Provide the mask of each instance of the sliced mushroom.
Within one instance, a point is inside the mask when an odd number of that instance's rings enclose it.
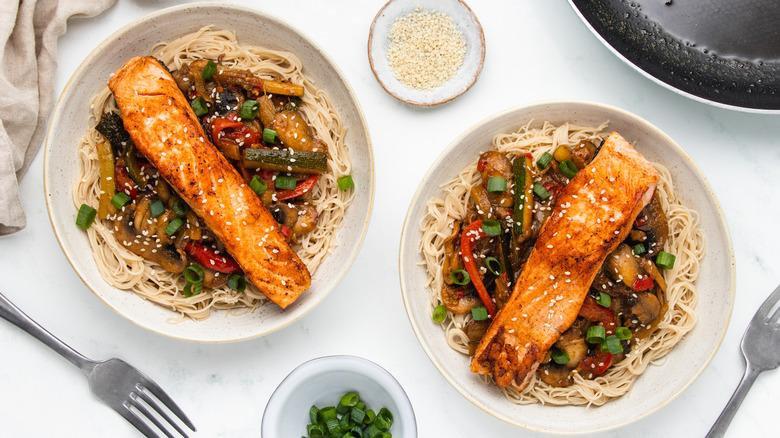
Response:
[[[295,204],[295,208],[297,211],[297,219],[294,225],[291,229],[292,233],[296,236],[301,236],[310,232],[316,227],[318,218],[317,210],[312,205],[299,204]]]
[[[462,258],[459,253],[460,249],[460,222],[456,221],[453,225],[453,233],[445,239],[443,243],[444,253],[444,258],[442,266],[442,274],[444,283],[449,284],[447,285],[454,284],[450,276],[453,271],[463,268]]]
[[[204,266],[202,266],[203,271],[204,275],[203,280],[203,286],[207,287],[212,289],[221,287],[226,284],[229,276],[227,275],[211,269]]]
[[[611,278],[617,281],[621,281],[628,287],[633,288],[636,282],[644,276],[644,271],[640,265],[638,259],[634,255],[631,247],[622,242],[615,251],[608,256],[605,262],[605,271]]]
[[[315,146],[310,133],[309,126],[298,112],[286,110],[276,114],[273,125],[274,129],[277,133],[279,138],[284,145],[296,151],[311,151]]]
[[[538,375],[542,381],[553,387],[565,387],[569,386],[573,383],[572,374],[572,370],[561,365],[553,363],[546,363],[539,366],[538,371]]]
[[[513,187],[513,173],[512,164],[505,154],[495,151],[488,151],[480,155],[479,160],[479,166],[481,169],[482,187],[487,188],[488,181],[492,177],[497,177],[502,178],[507,182],[507,187],[506,191],[489,193],[488,194],[493,205],[507,208],[512,207],[514,202]]]
[[[173,238],[165,230],[169,223],[178,216],[171,210],[166,210],[163,214],[155,218],[154,219],[157,229],[156,233],[157,241],[163,245],[167,245],[173,243]]]
[[[214,104],[214,112],[223,116],[233,112],[238,113],[245,100],[242,93],[229,86],[216,88],[216,98]]]
[[[590,163],[595,155],[597,147],[589,141],[583,140],[571,149],[571,158],[578,169],[583,169]]]
[[[149,196],[141,196],[136,202],[135,212],[133,216],[133,224],[136,232],[141,234],[142,236],[153,237],[156,233],[156,225],[152,217],[150,207],[152,201]]]
[[[469,355],[473,357],[480,341],[488,329],[490,322],[487,320],[480,321],[470,320],[464,325],[464,331],[469,339]]]
[[[470,311],[474,307],[481,304],[480,298],[474,293],[466,293],[464,286],[448,285],[444,284],[440,293],[442,302],[447,309],[448,310],[456,314],[464,314]]]
[[[644,232],[647,237],[647,254],[653,256],[662,250],[669,234],[668,222],[657,196],[653,196],[651,201],[641,212],[636,223],[641,223],[641,225],[635,225],[636,228]]]
[[[260,120],[264,127],[273,128],[273,126],[277,110],[274,104],[271,100],[267,95],[261,95],[257,100],[259,107],[258,116]]]
[[[484,187],[479,185],[472,188],[470,192],[471,198],[475,205],[479,218],[483,220],[495,220],[496,218],[488,193]]]
[[[186,254],[181,250],[176,248],[172,245],[163,245],[159,244],[152,239],[138,234],[132,224],[133,218],[135,215],[135,205],[129,205],[120,213],[117,216],[113,223],[115,237],[122,245],[137,255],[159,264],[164,269],[170,272],[177,273],[182,273],[188,264]]]
[[[578,326],[572,326],[570,329],[563,333],[559,339],[555,344],[556,347],[568,355],[569,361],[565,364],[561,364],[566,368],[573,369],[577,367],[585,358],[587,356],[588,348],[582,333]]]
[[[281,225],[285,225],[292,228],[297,220],[298,214],[297,210],[289,206],[285,203],[276,203],[269,206],[268,209],[276,221]]]
[[[639,293],[630,301],[630,307],[634,320],[641,326],[649,326],[661,313],[662,306],[660,302],[654,294],[649,292]]]

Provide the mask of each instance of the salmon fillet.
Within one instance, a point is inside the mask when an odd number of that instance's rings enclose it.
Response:
[[[254,192],[235,169],[208,139],[190,105],[165,67],[153,57],[135,57],[126,62],[109,81],[109,86],[121,111],[124,124],[137,148],[157,169],[161,175],[225,245],[227,252],[235,259],[249,279],[273,302],[285,308],[312,284],[309,271],[284,238],[277,223]]]
[[[498,386],[514,385],[521,390],[527,385],[549,349],[575,321],[592,282],[606,258],[628,234],[640,210],[651,200],[659,176],[651,164],[617,133],[613,132],[607,139],[592,163],[578,173],[562,190],[550,217],[541,230],[539,237],[515,285],[508,303],[499,311],[480,343],[472,360],[471,368],[473,372],[492,376]]]

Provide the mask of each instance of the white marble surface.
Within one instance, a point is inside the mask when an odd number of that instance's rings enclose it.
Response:
[[[468,93],[446,105],[425,110],[401,104],[383,91],[370,72],[365,50],[370,22],[385,0],[345,1],[292,0],[246,2],[281,17],[308,33],[334,58],[358,95],[371,131],[376,162],[376,191],[373,218],[360,254],[344,280],[320,306],[299,321],[264,338],[234,344],[208,345],[176,341],[145,331],[111,311],[82,284],[62,254],[47,220],[42,181],[42,153],[20,185],[29,226],[13,236],[0,238],[0,275],[2,292],[37,321],[86,355],[94,358],[123,357],[159,382],[196,421],[199,437],[258,437],[262,414],[268,397],[287,373],[307,359],[330,354],[353,354],[368,358],[387,368],[402,383],[416,409],[420,437],[530,436],[534,434],[500,422],[468,402],[446,383],[420,348],[403,309],[398,279],[397,254],[403,218],[420,177],[441,150],[461,132],[486,116],[508,107],[545,99],[580,99],[610,104],[638,114],[669,134],[688,152],[712,184],[730,225],[736,254],[737,290],[733,315],[723,346],[700,378],[678,398],[649,417],[602,436],[663,437],[704,436],[737,385],[745,367],[738,346],[746,325],[761,302],[780,281],[780,235],[773,229],[780,214],[778,173],[780,169],[779,116],[740,113],[705,105],[658,86],[618,60],[587,30],[566,2],[497,0],[469,2],[485,29],[487,53],[482,77]],[[0,321],[0,436],[71,436],[138,437],[131,426],[92,396],[80,371],[17,328]],[[122,24],[159,8],[180,3],[172,0],[123,0],[99,17],[72,19],[61,41],[56,89],[60,91],[73,71],[88,52]],[[776,411],[780,372],[761,374],[731,426],[729,436],[776,436]],[[343,327],[347,321],[362,328],[346,337]]]

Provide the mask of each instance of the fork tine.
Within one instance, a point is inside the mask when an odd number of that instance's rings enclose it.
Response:
[[[143,391],[144,387],[140,383],[137,387],[138,391],[135,395],[141,398],[172,426],[183,436],[186,438],[187,436],[186,432],[174,421],[170,417],[156,402]],[[167,431],[155,422],[156,425],[160,428],[171,438],[174,438],[170,435],[168,435]],[[147,417],[154,418],[150,413],[144,412]]]
[[[176,438],[173,434],[172,435],[162,423],[141,403],[135,398],[138,397],[138,393],[131,393],[128,398],[127,403],[129,403],[144,415],[147,420],[151,422],[169,438]]]
[[[195,426],[178,405],[174,402],[172,398],[165,393],[152,379],[145,378],[138,384],[140,385],[148,390],[159,400],[175,415],[186,425],[193,431],[197,431]]]
[[[760,318],[764,319],[769,316],[769,312],[780,299],[780,286],[778,286],[768,298],[764,302],[759,308],[754,318]]]
[[[138,430],[148,438],[160,438],[160,436],[150,427],[133,412],[127,405],[123,404],[120,408],[116,409],[115,410]]]

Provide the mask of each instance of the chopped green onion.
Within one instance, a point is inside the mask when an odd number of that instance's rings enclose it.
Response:
[[[488,178],[486,190],[491,193],[502,192],[506,192],[507,188],[507,179],[502,177],[492,177],[492,176]]]
[[[123,192],[119,191],[113,196],[111,200],[111,204],[115,206],[116,208],[121,210],[124,206],[131,202],[130,196]]]
[[[548,152],[544,152],[537,161],[537,166],[541,169],[546,169],[553,158],[553,155]]]
[[[382,431],[378,428],[376,424],[375,425],[376,421],[375,419],[374,422],[368,425],[368,427],[364,429],[363,435],[364,437],[373,438],[377,438],[381,437],[381,433]]]
[[[165,212],[165,208],[161,200],[156,200],[149,205],[150,212],[152,217],[157,217],[161,215]]]
[[[264,128],[262,135],[263,142],[273,144],[275,144],[277,139],[278,134],[277,131],[268,128]]]
[[[559,164],[559,169],[563,175],[570,179],[574,178],[574,177],[578,171],[578,169],[572,160],[568,158],[564,160]]]
[[[377,415],[377,418],[382,418],[387,425],[386,429],[392,426],[394,420],[392,414],[388,409],[383,407],[379,412]]]
[[[541,200],[545,200],[550,197],[549,193],[542,185],[538,183],[534,183],[533,187],[533,191]]]
[[[493,236],[499,235],[501,232],[501,227],[498,221],[492,220],[483,220],[481,224],[483,232],[488,235]]]
[[[203,285],[202,282],[194,283],[189,283],[189,282],[185,284],[183,291],[185,297],[191,297],[200,293],[202,290]]]
[[[252,190],[259,196],[263,194],[267,190],[268,186],[266,182],[262,178],[257,175],[254,175],[251,180],[249,185]]]
[[[611,304],[611,296],[603,292],[599,292],[599,297],[595,300],[597,304],[598,304],[604,307],[609,307]]]
[[[204,68],[202,72],[202,77],[207,80],[210,80],[213,76],[215,74],[217,65],[214,61],[210,60],[209,60]]]
[[[245,277],[239,274],[232,274],[228,279],[228,287],[238,292],[243,292],[246,288],[246,281]]]
[[[350,411],[350,419],[353,421],[358,424],[362,424],[363,420],[364,420],[366,415],[364,411],[362,409],[355,407],[353,407]]]
[[[207,104],[205,100],[202,96],[198,96],[198,97],[192,100],[190,104],[195,114],[199,117],[209,113]]]
[[[307,426],[307,433],[309,438],[314,438],[325,437],[326,433],[319,424],[310,424],[308,425]]]
[[[370,409],[368,409],[364,412],[366,413],[366,417],[363,422],[366,426],[372,424],[375,419],[376,415],[374,411]]]
[[[183,224],[183,223],[182,219],[177,217],[178,218],[175,218],[166,226],[164,230],[169,236],[175,234],[178,230]]]
[[[567,353],[561,350],[555,349],[551,351],[551,357],[555,363],[560,364],[565,364],[569,362],[570,358]]]
[[[281,176],[277,176],[275,180],[275,185],[276,189],[287,190],[291,190],[295,189],[297,183],[297,179],[293,177]]]
[[[487,310],[485,306],[476,306],[471,309],[472,317],[475,321],[480,321],[487,320],[489,316]]]
[[[494,257],[487,257],[485,260],[485,264],[490,272],[497,276],[503,274],[504,269],[500,261]]]
[[[187,267],[184,271],[184,276],[186,281],[190,283],[201,283],[204,278],[204,274],[203,269],[199,266],[194,264]]]
[[[337,182],[340,190],[346,190],[354,187],[354,182],[351,176],[352,175],[346,175],[337,179]]]
[[[673,254],[668,253],[662,250],[656,258],[655,264],[666,269],[672,269],[674,265],[676,258]]]
[[[606,335],[606,331],[604,327],[599,325],[595,325],[588,328],[586,335],[586,342],[593,344],[600,344],[604,342]]]
[[[610,353],[615,354],[623,352],[623,348],[620,341],[617,336],[611,335],[606,337],[605,344],[607,348],[606,348]],[[602,352],[604,349],[604,345],[602,345]]]
[[[447,312],[446,307],[443,305],[439,305],[434,308],[432,316],[433,321],[438,322],[442,322],[446,318]]]
[[[189,206],[184,202],[180,200],[176,200],[178,201],[175,201],[172,207],[173,211],[179,216],[183,216],[187,214],[189,210]]]
[[[450,278],[452,282],[458,285],[466,285],[470,283],[470,276],[467,271],[462,269],[458,269],[450,272]]]
[[[629,328],[627,327],[621,327],[623,326],[616,328],[615,333],[618,339],[623,340],[627,340],[632,338],[632,334]]]
[[[434,308],[432,316],[433,321],[438,322],[442,322],[446,318],[447,312],[446,307],[443,305],[439,305]]]
[[[311,406],[309,413],[311,423],[317,423],[318,421],[319,408],[318,408],[314,405]]]
[[[259,111],[259,103],[254,100],[245,100],[239,112],[239,115],[242,119],[249,120],[256,118]]]
[[[320,409],[320,413],[322,421],[327,421],[331,419],[336,419],[336,411],[334,406],[330,406]]]
[[[360,400],[359,395],[353,392],[351,392],[343,395],[339,403],[339,406],[345,406],[350,408],[355,406]]]
[[[88,229],[94,221],[97,211],[92,207],[86,204],[82,204],[79,209],[77,215],[76,221],[76,225],[84,229]]]
[[[645,253],[646,251],[644,244],[640,243],[638,243],[632,247],[633,254],[636,255],[640,255]]]

